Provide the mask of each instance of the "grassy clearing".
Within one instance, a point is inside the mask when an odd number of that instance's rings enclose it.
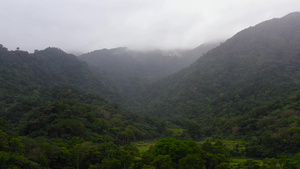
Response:
[[[230,165],[235,166],[240,165],[238,164],[244,163],[249,160],[253,160],[259,163],[259,165],[262,165],[263,164],[262,160],[258,159],[248,158],[231,158],[231,160]]]
[[[221,140],[221,141],[227,148],[232,150],[232,149],[236,148],[240,151],[246,150],[245,149],[246,142],[245,141],[237,140],[233,141],[229,140]],[[196,142],[200,145],[204,143],[205,142],[207,141],[198,141],[200,142]],[[212,141],[211,141],[212,144],[216,143]]]
[[[173,137],[178,139],[183,138],[183,136],[185,132],[185,130],[180,128],[169,128],[167,129],[168,131],[168,135],[169,137]]]
[[[148,141],[144,141],[136,142],[132,143],[136,146],[137,146],[138,149],[140,153],[143,153],[149,150],[150,147],[155,145],[159,140],[150,140]]]
[[[179,135],[179,136],[183,134],[184,130],[185,129],[172,128],[167,129],[170,131],[175,135]]]
[[[250,158],[232,158],[231,161],[233,163],[243,163],[247,161],[248,160],[253,160],[259,163],[262,163],[262,160]]]
[[[149,150],[150,147],[155,145],[159,140],[160,139],[156,139],[154,140],[150,140],[135,142],[133,143],[138,149],[140,153],[143,153]],[[176,138],[176,137],[180,137],[183,134],[184,130],[185,129],[172,128],[167,129],[172,133],[172,136]]]
[[[140,153],[143,153],[149,150],[150,147],[155,145],[159,140],[160,139],[157,139],[153,140],[148,140],[136,142],[133,143],[138,149]],[[226,141],[222,140],[222,143],[228,148],[232,150],[233,149],[237,147],[239,151],[241,151],[245,150],[245,145],[246,143],[247,142],[238,140],[234,141]],[[168,129],[171,131],[175,134],[182,134],[183,130],[184,129]],[[206,141],[198,141],[200,142],[196,142],[200,145],[204,143]],[[244,160],[246,161],[248,159],[237,158],[236,161],[240,160]],[[216,142],[210,142],[213,144]],[[237,146],[238,144],[238,148]]]
[[[238,148],[239,152],[240,151],[246,150],[245,149],[246,142],[244,141],[237,140],[235,141],[222,141],[227,148],[231,149]]]

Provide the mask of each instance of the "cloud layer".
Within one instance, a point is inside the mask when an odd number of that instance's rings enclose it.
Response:
[[[243,29],[269,19],[277,17],[281,17],[289,13],[299,10],[300,0],[230,0],[226,1],[222,0],[62,0],[2,0],[0,3],[0,43],[12,50],[18,48],[31,51],[35,49],[42,49],[51,46],[58,47],[70,52],[74,51],[85,52],[97,49],[124,46],[135,49],[164,48],[183,48],[194,47],[206,42],[221,40],[229,38],[239,31]]]

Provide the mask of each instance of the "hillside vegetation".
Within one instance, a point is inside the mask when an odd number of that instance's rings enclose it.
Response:
[[[139,99],[144,99],[145,107],[151,105],[151,113],[162,116],[172,116],[178,114],[187,116],[200,115],[208,113],[223,116],[232,116],[244,114],[255,107],[283,96],[290,94],[298,89],[300,77],[299,69],[300,59],[300,20],[299,13],[293,13],[280,19],[275,19],[261,23],[253,27],[243,30],[219,46],[209,52],[199,59],[189,67],[150,86],[148,90],[143,93]]]
[[[120,168],[125,162],[131,164],[133,159],[138,153],[137,149],[129,144],[133,141],[162,137],[166,132],[166,127],[165,122],[155,118],[132,113],[119,107],[118,105],[109,103],[100,96],[96,94],[88,94],[83,91],[92,91],[95,93],[110,94],[109,91],[102,86],[99,80],[93,76],[86,64],[80,61],[74,55],[69,55],[58,49],[52,48],[48,48],[43,51],[36,51],[33,55],[23,51],[9,51],[1,45],[0,52],[0,79],[1,83],[0,98],[0,164],[1,168],[89,168],[96,164],[106,168],[117,165],[115,168]],[[114,160],[111,165],[110,160]]]

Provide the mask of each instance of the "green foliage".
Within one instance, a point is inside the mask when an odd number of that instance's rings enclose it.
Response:
[[[155,145],[152,153],[155,155],[170,155],[174,162],[178,163],[179,159],[181,159],[187,155],[188,154],[194,154],[201,153],[201,152],[196,143],[192,141],[183,141],[177,140],[173,138],[165,138],[163,139],[162,139],[157,143]]]
[[[200,158],[202,157],[196,154],[189,154],[183,158],[179,160],[179,168],[182,169],[187,169],[185,168],[194,169],[205,169],[205,163],[204,159]]]
[[[206,151],[199,147],[196,142],[189,140],[178,140],[174,138],[164,138],[157,142],[154,147],[147,152],[142,155],[140,160],[136,161],[134,168],[142,168],[142,166],[148,166],[146,167],[152,166],[158,168],[216,168],[217,166],[221,167],[228,166],[224,164],[229,162],[229,155],[225,147],[219,140],[217,143],[213,144],[210,143],[212,148],[212,152]]]
[[[45,103],[49,98],[55,94],[48,91],[61,87],[71,86],[78,89],[103,95],[109,97],[112,93],[109,88],[103,85],[90,71],[88,66],[83,62],[78,60],[75,56],[65,53],[59,49],[53,48],[47,48],[47,49],[30,54],[28,52],[20,51],[8,51],[1,48],[0,57],[0,106],[1,104],[0,112],[0,116],[9,120],[15,122],[34,107],[38,107]]]
[[[261,168],[258,162],[257,162],[253,160],[247,160],[247,161],[239,165],[238,167],[242,169],[260,169]]]
[[[0,118],[0,137],[1,167],[8,168],[125,168],[129,168],[131,166],[135,156],[139,156],[138,148],[128,145],[133,141],[156,138],[163,135],[166,130],[165,124],[160,120],[142,115],[134,114],[119,107],[118,105],[109,103],[96,94],[88,94],[80,90],[91,91],[89,92],[100,93],[106,96],[110,94],[110,89],[104,87],[94,76],[83,62],[77,60],[73,55],[69,55],[58,49],[53,48],[49,48],[43,51],[37,51],[33,54],[21,51],[7,51],[1,45],[0,56]]]

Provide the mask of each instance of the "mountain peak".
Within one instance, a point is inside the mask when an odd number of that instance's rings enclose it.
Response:
[[[40,51],[36,51],[36,52],[40,52],[45,53],[45,52],[51,54],[68,55],[66,54],[68,53],[66,53],[62,50],[59,48],[53,47],[49,47],[45,49]]]
[[[293,12],[288,14],[283,17],[284,18],[295,18],[295,17],[299,18],[300,16],[300,12],[296,11],[298,12]]]

